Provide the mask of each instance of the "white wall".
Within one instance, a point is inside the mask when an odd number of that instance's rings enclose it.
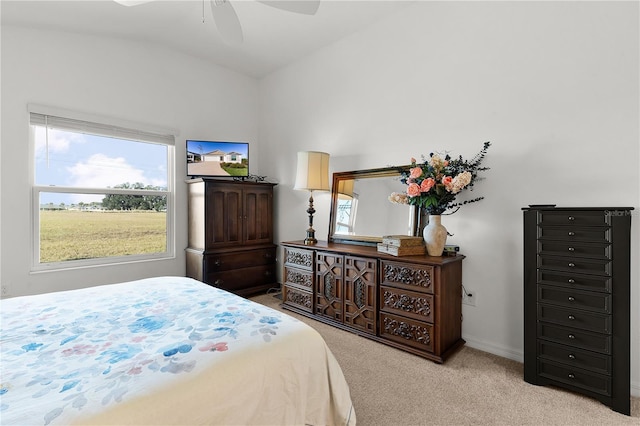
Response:
[[[442,219],[465,255],[463,284],[477,295],[477,307],[463,306],[463,335],[469,345],[517,360],[523,360],[522,207],[534,203],[555,203],[561,206],[633,206],[632,260],[632,392],[640,396],[640,276],[638,267],[640,231],[639,118],[639,13],[638,2],[418,2],[377,24],[261,80],[260,139],[265,173],[281,182],[277,189],[277,237],[279,241],[304,239],[307,194],[294,190],[296,150],[319,150],[331,153],[331,172],[406,164],[410,158],[446,149],[469,158],[488,140],[492,142],[485,164],[491,168],[473,192],[486,200],[463,207],[457,214]],[[328,231],[329,195],[316,195],[316,235],[325,239]]]
[[[120,40],[2,26],[2,101],[1,226],[1,283],[9,287],[12,296],[46,292],[115,282],[160,275],[184,275],[187,219],[185,184],[185,138],[238,140],[252,142],[252,150],[257,142],[257,80],[151,44],[138,44]],[[154,126],[179,130],[176,140],[176,259],[33,274],[29,273],[31,252],[30,235],[31,225],[27,103],[39,104]],[[252,153],[252,161],[259,162],[259,152]]]

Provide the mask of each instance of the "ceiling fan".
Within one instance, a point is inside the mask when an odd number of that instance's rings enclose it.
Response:
[[[243,33],[239,19],[230,1],[231,0],[209,0],[215,24],[223,39],[228,42],[238,44],[243,42]],[[314,15],[317,11],[321,0],[255,0],[261,3],[280,9],[301,14]],[[135,6],[151,2],[156,0],[113,0],[123,6]],[[205,0],[203,0],[203,9],[204,5]],[[203,13],[203,22],[204,20],[204,11]]]

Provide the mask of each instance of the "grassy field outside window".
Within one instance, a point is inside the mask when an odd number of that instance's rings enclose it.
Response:
[[[86,211],[64,210],[40,210],[40,262],[45,263],[146,254],[162,253],[167,251],[167,229],[166,212],[144,211]]]

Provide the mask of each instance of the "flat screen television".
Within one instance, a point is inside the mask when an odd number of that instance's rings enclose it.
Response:
[[[187,172],[187,177],[239,177],[243,178],[249,176],[249,143],[245,142],[211,141],[193,140],[186,140],[186,150]]]

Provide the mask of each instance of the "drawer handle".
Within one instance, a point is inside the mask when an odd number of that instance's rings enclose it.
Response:
[[[571,379],[575,379],[575,375],[573,373],[569,373],[571,374],[568,374],[568,378]]]
[[[568,283],[573,284],[575,283],[575,280],[573,279],[568,279]]]
[[[576,338],[575,335],[571,334],[569,334],[568,337],[570,339],[574,339]]]
[[[575,263],[571,262],[569,264],[568,262],[568,267],[574,267],[576,266]]]
[[[568,236],[575,236],[575,232],[571,231],[569,231],[568,234]]]
[[[264,276],[266,277],[270,277],[271,275],[271,271],[265,271]]]
[[[574,247],[570,247],[569,246],[568,251],[573,252],[575,251],[575,248]]]
[[[576,299],[572,296],[569,296],[568,299],[570,302],[574,302],[575,300]]]
[[[272,257],[271,253],[266,253],[265,256],[266,259],[270,259]]]
[[[568,219],[570,221],[574,221],[575,219],[575,217],[573,216],[569,216]]]
[[[573,315],[569,315],[568,318],[570,320],[575,320],[575,316]]]
[[[221,262],[222,263],[220,259],[216,259],[214,262],[214,266],[218,267],[221,266]]]
[[[224,282],[224,281],[220,279],[216,279],[215,283],[214,281],[214,286],[218,286],[217,287],[221,286]]]
[[[576,356],[573,354],[569,354],[568,357],[569,359],[574,360],[576,359]]]

